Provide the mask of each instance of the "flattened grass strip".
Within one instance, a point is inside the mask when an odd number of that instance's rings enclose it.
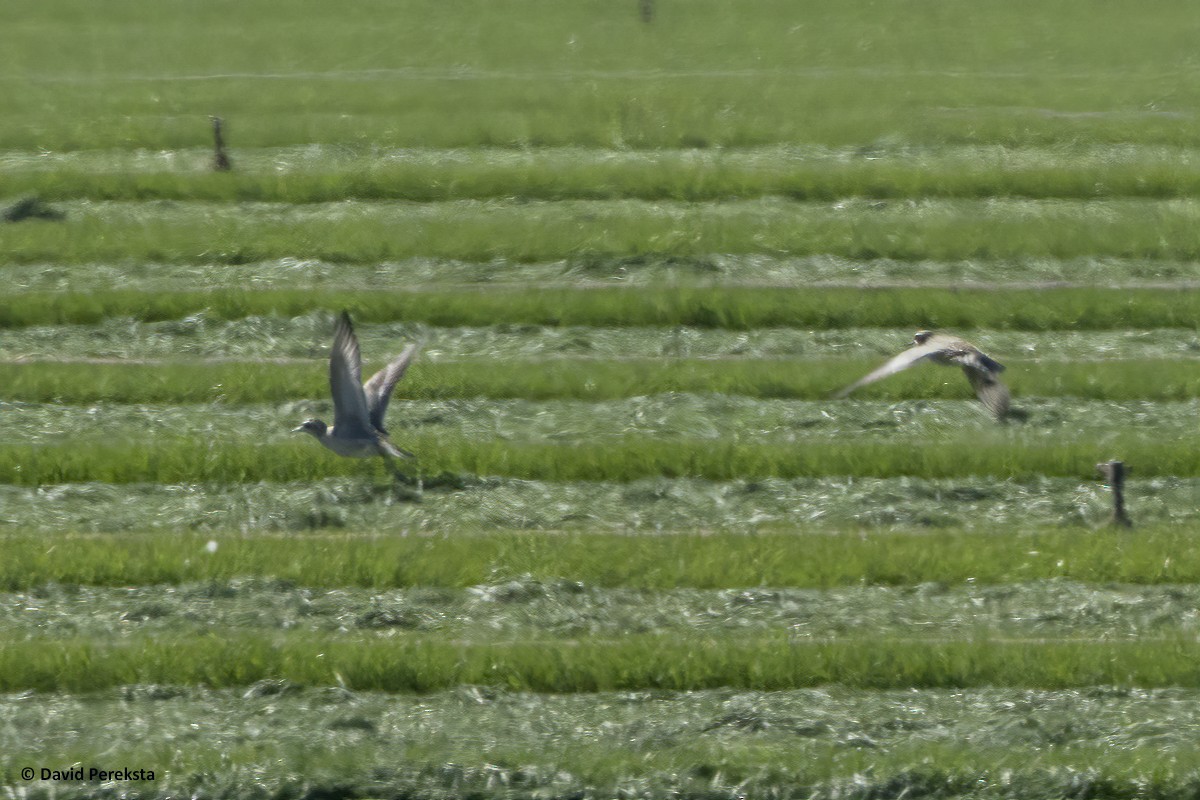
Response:
[[[65,324],[93,324],[115,315],[148,322],[176,319],[201,311],[224,320],[256,315],[300,316],[318,310],[348,310],[359,322],[417,322],[437,326],[478,327],[503,324],[531,324],[553,326],[685,326],[742,330],[761,327],[846,328],[857,327],[1031,330],[1145,328],[1197,328],[1200,324],[1200,289],[1110,289],[1086,287],[958,290],[930,288],[762,287],[693,286],[629,288],[544,289],[532,291],[519,287],[411,292],[282,290],[146,292],[117,290],[104,292],[33,292],[0,296],[0,327]]]
[[[352,586],[378,589],[416,587],[462,588],[512,579],[551,582],[567,579],[593,586],[654,590],[684,588],[727,589],[758,587],[823,588],[862,585],[964,584],[991,585],[1061,578],[1094,583],[1167,584],[1200,582],[1200,549],[1196,545],[1197,531],[1174,524],[1130,531],[1055,527],[1019,531],[1000,526],[993,532],[918,530],[855,535],[785,531],[751,533],[731,532],[637,536],[613,533],[498,532],[434,537],[365,535],[348,531],[316,535],[278,535],[125,533],[100,535],[14,534],[0,538],[5,556],[0,562],[0,589],[17,592],[48,583],[117,586],[219,582],[249,577],[278,579],[313,588]]]
[[[440,400],[472,398],[598,401],[678,392],[821,401],[882,363],[883,357],[868,360],[858,356],[848,359],[581,359],[418,361],[397,387],[394,397],[415,400]],[[103,363],[34,361],[17,363],[0,362],[0,397],[3,401],[80,404],[98,402],[183,404],[216,402],[244,404],[326,397],[329,388],[325,363],[230,362]],[[1200,396],[1200,362],[1178,359],[1119,360],[1088,362],[1025,362],[1007,359],[1003,378],[1018,399],[1023,397],[1072,397],[1090,400],[1182,401]],[[851,399],[966,399],[972,397],[969,385],[955,372],[920,368],[860,389]]]
[[[678,691],[732,687],[762,692],[833,684],[865,689],[1003,686],[1055,689],[1095,685],[1200,687],[1200,643],[1181,639],[1125,641],[948,641],[937,643],[881,639],[808,643],[781,634],[694,636],[636,634],[618,638],[497,643],[465,643],[424,636],[381,639],[317,635],[172,637],[107,642],[90,639],[36,639],[0,644],[0,691],[92,691],[127,684],[203,685],[220,688],[277,679],[307,686],[341,685],[363,691],[430,692],[465,684],[485,684],[510,690],[560,693],[656,689]]]
[[[379,463],[374,480],[363,474],[290,483],[187,484],[181,485],[87,483],[47,487],[0,485],[0,532],[52,534],[63,531],[99,534],[205,532],[252,530],[268,535],[325,533],[352,536],[360,530],[383,536],[442,534],[467,535],[508,530],[637,534],[675,534],[700,530],[745,532],[800,529],[807,533],[926,531],[992,531],[1004,526],[1032,530],[1056,526],[1077,530],[1102,527],[1111,519],[1112,492],[1100,482],[1069,478],[1016,482],[991,478],[923,480],[906,477],[879,479],[836,477],[801,479],[739,479],[718,483],[701,479],[652,478],[626,483],[588,482],[543,482],[501,478],[473,479],[462,476],[427,476],[423,502],[416,503],[406,489],[394,487]],[[1139,530],[1169,523],[1187,531],[1200,524],[1200,478],[1150,478],[1130,481],[1126,490]]]
[[[1194,288],[1200,285],[1200,260],[1155,261],[1142,258],[1085,257],[1068,259],[1034,258],[900,261],[896,259],[855,259],[824,254],[796,257],[786,253],[745,255],[710,253],[689,256],[647,253],[611,256],[579,253],[545,262],[516,262],[498,257],[479,262],[424,257],[356,264],[290,257],[236,265],[212,262],[183,264],[158,262],[6,263],[3,268],[6,292],[18,293],[71,291],[78,294],[113,290],[173,293],[185,288],[240,290],[305,289],[326,292],[370,286],[378,292],[499,288],[586,288],[590,286],[655,287],[692,284],[778,287],[952,287],[959,289],[1046,287]]]

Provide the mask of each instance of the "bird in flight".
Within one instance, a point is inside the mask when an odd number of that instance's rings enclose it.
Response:
[[[374,374],[366,383],[362,385],[360,348],[348,313],[343,311],[337,322],[329,366],[330,384],[334,407],[334,422],[332,428],[320,419],[308,419],[293,431],[310,433],[324,446],[340,456],[366,458],[380,454],[391,467],[391,458],[414,458],[413,454],[398,447],[389,440],[383,421],[389,400],[395,386],[419,352],[419,345],[410,344],[384,368]]]
[[[946,366],[960,366],[979,399],[997,420],[1002,421],[1009,415],[1010,393],[997,377],[1006,367],[989,357],[973,345],[960,338],[928,331],[920,331],[915,334],[913,346],[834,395],[840,399],[858,388],[894,374],[924,361],[929,361]]]

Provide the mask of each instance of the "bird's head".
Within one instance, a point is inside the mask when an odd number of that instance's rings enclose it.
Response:
[[[923,345],[928,339],[934,335],[933,331],[923,330],[916,333],[913,340],[915,345]]]
[[[307,432],[315,437],[320,438],[324,436],[327,430],[327,424],[319,419],[312,418],[307,420],[291,432]]]

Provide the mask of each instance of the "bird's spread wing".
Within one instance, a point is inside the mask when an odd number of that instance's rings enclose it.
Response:
[[[389,401],[395,386],[419,353],[420,345],[410,344],[390,363],[383,369],[375,373],[364,386],[364,390],[371,424],[380,431],[386,433],[383,423]]]
[[[330,361],[330,384],[334,405],[334,428],[346,435],[369,435],[371,431],[371,422],[366,398],[361,383],[361,359],[359,345],[348,314],[343,312],[337,323]]]
[[[941,345],[930,342],[915,346],[894,357],[883,365],[857,381],[833,395],[838,398],[844,397],[856,389],[908,368],[933,355],[942,350]]]
[[[1008,414],[1011,397],[1008,389],[995,376],[993,371],[964,364],[963,370],[978,398],[997,420],[1004,420]]]
[[[999,373],[1005,370],[1004,366],[965,341],[954,339],[948,339],[943,344],[943,352],[946,358],[960,365],[978,398],[997,420],[1002,421],[1007,417],[1011,399],[1010,393],[1006,386],[998,380]]]

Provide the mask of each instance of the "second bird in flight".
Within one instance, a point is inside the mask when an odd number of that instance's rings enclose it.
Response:
[[[960,338],[928,331],[920,331],[915,334],[913,346],[834,395],[840,399],[860,387],[901,371],[923,361],[928,361],[947,366],[960,366],[979,399],[998,421],[1004,421],[1009,414],[1010,392],[996,377],[1006,368],[973,345]]]

